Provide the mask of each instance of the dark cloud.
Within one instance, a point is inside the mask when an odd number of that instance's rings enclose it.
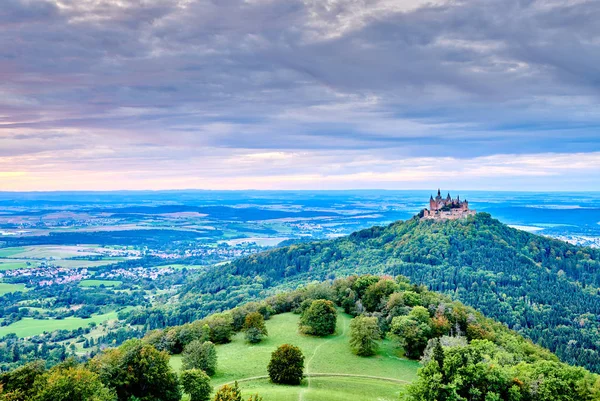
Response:
[[[599,1],[518,0],[461,1],[353,0],[310,1],[292,0],[139,0],[123,2],[108,0],[5,0],[0,12],[0,138],[39,143],[44,134],[54,146],[65,146],[55,132],[92,136],[89,140],[72,142],[83,151],[104,146],[125,157],[131,157],[129,146],[187,146],[197,151],[209,147],[231,150],[262,149],[277,151],[357,150],[408,156],[471,157],[499,154],[600,151],[598,102],[600,86],[600,5]],[[26,147],[14,145],[20,154]]]

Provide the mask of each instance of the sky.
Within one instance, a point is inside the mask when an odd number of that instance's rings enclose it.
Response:
[[[440,187],[462,189],[600,191],[600,2],[596,0],[242,0],[3,0],[0,9],[0,190],[235,189],[428,189]]]

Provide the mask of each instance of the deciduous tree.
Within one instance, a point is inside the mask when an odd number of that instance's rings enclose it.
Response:
[[[288,344],[284,344],[277,348],[277,350],[272,353],[268,368],[269,377],[273,383],[284,384],[299,385],[303,377],[304,363],[304,357],[301,351],[298,347]]]
[[[245,335],[246,340],[251,343],[257,343],[261,341],[263,337],[268,335],[268,333],[265,325],[264,318],[262,314],[258,312],[251,312],[246,316],[243,328]]]
[[[376,317],[367,317],[360,315],[351,320],[350,327],[351,335],[350,344],[353,352],[360,356],[370,356],[375,354],[378,346],[377,342],[380,338],[381,335]]]
[[[177,375],[173,372],[169,363],[169,354],[164,351],[158,351],[154,347],[139,340],[129,340],[118,348],[108,350],[96,356],[90,363],[90,368],[97,373],[105,385],[115,390],[119,401],[128,401],[134,397],[142,401],[179,401],[181,397],[181,391]]]
[[[181,374],[181,382],[184,392],[190,395],[190,401],[209,401],[212,388],[210,377],[205,372],[199,369],[190,369],[188,370],[184,370]]]
[[[200,369],[210,376],[215,375],[217,364],[216,346],[210,341],[203,342],[196,340],[185,346],[182,356],[182,364],[184,369]]]
[[[309,334],[319,336],[323,336],[335,333],[337,317],[337,311],[333,302],[326,300],[319,299],[319,300],[312,301],[311,305],[302,314],[299,324],[301,333]]]

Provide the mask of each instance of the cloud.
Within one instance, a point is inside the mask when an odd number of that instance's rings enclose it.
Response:
[[[600,88],[600,4],[596,1],[492,0],[488,1],[310,0],[138,0],[125,2],[112,0],[8,0],[0,12],[0,165],[12,171],[27,171],[31,179],[18,185],[43,186],[40,167],[86,172],[102,186],[122,180],[120,186],[201,185],[193,169],[212,175],[204,166],[214,166],[216,173],[234,174],[220,162],[227,159],[231,166],[254,169],[254,162],[273,164],[278,169],[253,170],[256,185],[287,186],[285,179],[303,185],[296,177],[322,177],[333,186],[378,185],[436,179],[427,172],[395,169],[399,160],[450,160],[447,170],[477,184],[478,177],[521,176],[519,186],[539,181],[551,187],[568,176],[547,165],[524,175],[522,165],[487,163],[487,158],[515,156],[522,162],[558,154],[583,160],[600,152],[598,99]],[[578,170],[577,186],[594,189],[599,183],[591,171]],[[248,178],[238,181],[228,180],[231,187],[248,185]],[[364,160],[376,160],[381,169],[375,172]],[[164,169],[173,169],[167,181],[159,181]],[[455,164],[469,165],[467,172],[454,168]],[[310,164],[290,163],[286,160],[310,160]],[[319,163],[323,170],[314,171],[314,163]],[[326,173],[342,169],[346,174]],[[139,177],[136,183],[124,175]],[[572,163],[562,163],[566,172]]]

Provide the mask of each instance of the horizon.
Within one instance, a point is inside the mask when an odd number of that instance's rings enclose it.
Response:
[[[81,193],[100,194],[104,193],[108,194],[115,193],[142,193],[147,192],[151,193],[172,192],[236,192],[266,192],[264,193],[277,192],[287,193],[300,192],[312,193],[319,192],[400,192],[429,192],[433,195],[437,194],[437,190],[413,188],[405,189],[381,188],[356,188],[334,189],[257,189],[253,188],[231,189],[216,189],[194,188],[171,189],[166,188],[164,189],[125,189],[103,190],[89,190],[85,189],[75,190],[31,190],[27,191],[11,190],[0,190],[0,194],[58,194]],[[551,194],[574,194],[578,193],[587,194],[600,194],[600,190],[528,190],[522,189],[518,190],[506,189],[458,189],[442,189],[442,195],[449,192],[451,194],[462,192],[477,193],[505,193],[542,194],[546,193]]]

